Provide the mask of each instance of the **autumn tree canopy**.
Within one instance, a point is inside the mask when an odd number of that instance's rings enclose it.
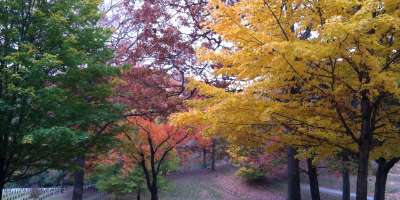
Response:
[[[386,183],[389,172],[400,159],[400,70],[400,0],[157,0],[0,0],[0,200],[5,184],[39,174],[49,169],[70,170],[74,177],[73,200],[82,200],[86,169],[96,166],[92,172],[102,190],[114,193],[136,192],[139,199],[142,186],[150,190],[151,200],[158,200],[163,175],[167,175],[180,158],[193,152],[189,149],[201,150],[193,155],[203,160],[203,167],[207,166],[207,153],[212,159],[211,170],[215,173],[216,144],[223,143],[223,155],[230,155],[229,164],[237,166],[239,175],[257,179],[274,170],[285,170],[288,174],[288,200],[301,200],[300,175],[300,161],[306,163],[312,200],[320,200],[318,180],[318,165],[329,159],[336,158],[343,173],[343,200],[350,199],[350,171],[345,165],[354,161],[357,177],[356,200],[367,200],[370,163],[375,162],[375,200],[384,200]],[[287,160],[287,167],[274,167],[277,160]],[[282,156],[283,149],[288,151],[286,156]]]
[[[399,1],[271,1],[265,0],[241,1],[232,5],[227,5],[216,0],[210,3],[213,19],[209,21],[209,26],[235,47],[216,51],[203,49],[198,52],[204,61],[221,63],[224,67],[216,71],[216,74],[236,77],[238,82],[234,86],[243,88],[243,92],[234,94],[195,82],[191,83],[192,87],[199,88],[209,99],[192,102],[193,111],[180,116],[182,121],[206,121],[212,131],[226,136],[239,144],[245,141],[251,144],[257,143],[257,138],[267,138],[277,136],[289,143],[299,146],[310,143],[313,148],[299,149],[300,153],[307,155],[316,154],[323,156],[345,149],[354,153],[358,159],[357,200],[367,199],[368,160],[380,158],[391,159],[398,156],[398,120],[399,74],[397,69],[400,60],[399,45]]]
[[[185,129],[166,124],[159,124],[151,120],[145,119],[141,117],[128,117],[126,121],[122,122],[129,127],[124,131],[120,133],[117,137],[121,144],[121,148],[113,150],[114,160],[118,162],[122,161],[122,165],[127,172],[131,172],[135,170],[141,170],[147,187],[151,194],[151,199],[158,200],[158,197],[161,175],[171,170],[167,163],[176,162],[173,154],[177,147],[183,143],[193,135],[192,130]]]

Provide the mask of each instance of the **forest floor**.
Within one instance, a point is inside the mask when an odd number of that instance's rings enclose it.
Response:
[[[212,172],[208,169],[202,169],[189,171],[168,176],[169,183],[166,190],[160,193],[160,200],[286,200],[286,196],[287,186],[285,177],[268,179],[262,182],[254,183],[250,183],[235,175],[236,168],[227,165],[217,168],[216,172]],[[334,175],[321,175],[319,178],[320,185],[321,199],[326,200],[341,200],[341,178]],[[400,200],[400,165],[397,165],[391,172],[388,179],[386,200]],[[302,200],[310,200],[309,191],[309,187],[307,183],[307,177],[302,176]],[[112,198],[106,197],[100,198],[95,194],[87,194],[84,199],[87,200],[109,200]],[[352,199],[355,199],[355,177],[351,176],[351,184]],[[115,198],[118,200],[132,200],[136,199],[136,194],[131,194],[124,197]],[[373,192],[373,178],[371,175],[370,182],[370,199],[372,200]],[[65,198],[58,197],[57,199],[70,199],[70,195],[66,191]],[[148,195],[144,195],[141,200],[149,200]]]
[[[167,190],[160,193],[160,200],[286,200],[286,195],[287,187],[285,178],[280,178],[268,179],[262,182],[256,183],[249,183],[238,177],[235,174],[236,168],[229,166],[221,167],[214,172],[207,170],[198,170],[172,175],[168,177],[170,184]],[[321,199],[326,200],[341,200],[341,179],[334,176],[321,176],[321,186],[320,184]],[[309,189],[307,181],[302,182],[302,200],[310,200]],[[394,196],[390,185],[392,181],[392,176],[389,180],[387,200],[399,200],[398,196]],[[119,199],[122,200],[131,200],[136,196],[133,194]],[[397,182],[397,185],[392,186],[400,189],[400,182]],[[354,191],[352,191],[352,199],[355,199]],[[369,199],[373,200],[371,192]],[[147,200],[149,198],[145,196],[143,199]],[[306,176],[301,179],[306,180]],[[351,189],[355,188],[354,184]]]

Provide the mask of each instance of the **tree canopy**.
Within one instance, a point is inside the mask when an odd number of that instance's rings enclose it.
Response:
[[[0,192],[6,182],[14,181],[31,176],[51,168],[64,168],[71,165],[71,160],[86,147],[82,145],[86,140],[90,131],[99,132],[107,121],[117,118],[120,109],[107,100],[113,90],[110,83],[111,77],[117,74],[116,69],[109,67],[106,62],[111,58],[113,52],[105,45],[112,32],[96,25],[101,16],[98,9],[99,1],[93,0],[80,1],[76,0],[64,1],[30,0],[0,1],[0,129],[1,133],[0,142],[1,147],[0,156]]]
[[[398,148],[394,148],[399,142],[398,125],[399,63],[399,19],[398,1],[270,1],[266,0],[242,1],[229,5],[216,0],[210,3],[213,19],[209,20],[209,26],[231,44],[233,48],[218,50],[200,49],[199,54],[203,60],[223,65],[215,73],[219,75],[235,77],[236,81],[230,88],[239,88],[242,92],[230,93],[229,89],[218,89],[193,81],[191,86],[198,88],[208,99],[191,101],[194,110],[176,117],[178,121],[201,121],[209,126],[209,130],[218,134],[223,134],[238,144],[245,142],[252,145],[257,143],[261,137],[269,140],[279,137],[280,141],[300,147],[306,145],[310,148],[297,148],[304,155],[316,154],[322,157],[345,149],[357,155],[359,163],[357,189],[357,199],[366,199],[368,160],[382,157],[390,159],[398,155]]]

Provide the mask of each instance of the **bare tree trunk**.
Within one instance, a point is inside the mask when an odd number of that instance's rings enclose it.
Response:
[[[204,146],[203,151],[203,168],[207,168],[207,150]]]
[[[390,172],[385,169],[386,160],[385,162],[385,159],[380,159],[377,161],[378,167],[376,173],[375,192],[374,196],[374,200],[384,200],[385,198],[385,190],[388,172]]]
[[[154,186],[152,187],[150,192],[151,194],[151,200],[159,200],[158,193],[158,187],[156,185],[152,185]]]
[[[3,191],[5,185],[2,180],[1,182],[0,180],[0,200],[2,199]]]
[[[312,200],[320,200],[320,193],[319,189],[318,178],[317,167],[313,165],[312,160],[313,159],[307,159],[307,163],[309,180],[311,196]]]
[[[3,190],[6,182],[5,182],[7,178],[6,179],[7,169],[5,169],[5,165],[6,165],[4,161],[3,154],[2,156],[1,154],[2,158],[0,158],[0,200],[2,199]],[[0,145],[4,145],[2,144],[4,143],[0,144]]]
[[[138,186],[137,191],[137,200],[140,200],[141,198],[141,188],[142,187]]]
[[[367,200],[368,188],[368,174],[369,154],[369,145],[361,145],[358,160],[359,158],[358,165],[357,181],[357,185],[356,196],[357,194],[356,200]]]
[[[151,179],[152,177],[151,184],[150,192],[151,194],[151,200],[159,200],[158,193],[158,173],[156,171],[155,166],[156,166],[152,161],[151,163]]]
[[[383,158],[379,158],[376,162],[378,165],[378,167],[376,173],[376,178],[375,187],[374,200],[384,200],[385,198],[385,193],[386,185],[388,174],[393,166],[398,162],[400,158],[394,158],[388,161],[387,160]]]
[[[81,156],[79,156],[76,160],[76,162],[80,168],[80,169],[75,172],[74,173],[74,182],[73,195],[72,200],[83,200],[83,195],[84,191],[83,190],[84,186],[85,166],[85,156],[83,155]]]
[[[368,194],[368,168],[369,160],[370,146],[372,138],[371,115],[371,105],[368,95],[368,91],[364,90],[362,93],[361,105],[362,119],[362,123],[359,148],[358,159],[358,164],[356,196],[356,200],[367,200]]]
[[[346,152],[343,152],[342,157],[342,200],[350,200],[350,179],[349,170],[347,166],[346,167],[346,162],[348,162],[348,156]]]
[[[300,183],[299,163],[299,160],[295,159],[296,151],[293,147],[289,147],[288,150],[288,200],[301,200]]]
[[[350,184],[349,169],[348,171],[347,167],[343,167],[342,172],[342,200],[350,200]]]
[[[216,153],[216,143],[215,139],[212,139],[212,150],[211,155],[212,153],[211,158],[211,170],[214,171],[215,171],[215,167]]]

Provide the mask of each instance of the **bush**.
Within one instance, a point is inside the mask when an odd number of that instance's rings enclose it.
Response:
[[[96,182],[96,187],[101,191],[109,193],[115,195],[119,195],[137,191],[137,190],[142,188],[145,182],[141,168],[136,168],[128,173],[123,173],[121,166],[117,164],[113,165],[108,165],[100,164],[95,169],[94,174],[91,178],[92,181]]]
[[[249,167],[241,167],[236,173],[236,175],[244,178],[251,181],[254,180],[260,180],[265,178],[266,177],[266,173],[263,170],[255,168]]]

